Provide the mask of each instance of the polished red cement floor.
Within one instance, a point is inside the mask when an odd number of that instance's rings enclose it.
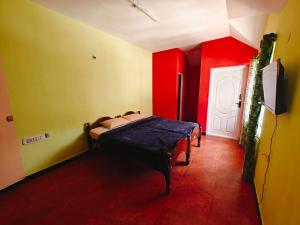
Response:
[[[99,151],[84,156],[23,183],[8,191],[0,193],[0,225],[109,225],[113,224],[120,225],[244,225],[259,225],[254,193],[252,187],[241,179],[243,156],[243,151],[236,142],[214,137],[203,137],[201,148],[193,148],[190,166],[176,166],[173,170],[173,192],[168,196],[163,195],[164,189],[164,177],[158,172],[147,168],[133,159],[113,156]],[[184,160],[184,154],[179,157]]]

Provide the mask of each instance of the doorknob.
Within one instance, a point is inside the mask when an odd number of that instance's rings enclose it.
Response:
[[[242,98],[242,96],[243,95],[239,94],[239,100],[236,104],[238,105],[238,108],[241,108],[242,100],[241,102]]]
[[[10,115],[6,117],[6,121],[9,122],[15,121],[14,120],[14,119],[12,115]]]

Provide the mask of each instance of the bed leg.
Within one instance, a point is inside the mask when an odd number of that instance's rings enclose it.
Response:
[[[92,151],[90,150],[92,150],[93,143],[92,145],[92,140],[89,134],[90,129],[90,125],[91,124],[87,123],[83,126],[85,126],[85,131],[87,139],[88,146],[88,150]]]
[[[170,194],[171,190],[171,174],[166,175],[168,174],[165,175],[166,189],[165,193],[166,195]]]
[[[170,194],[171,190],[171,178],[172,162],[172,158],[170,153],[167,153],[166,160],[167,166],[167,170],[164,174],[165,178],[165,186],[166,184],[165,189],[166,187],[165,192],[166,195]]]
[[[186,165],[189,165],[190,161],[191,147],[191,137],[190,134],[187,138],[187,144],[186,159]]]
[[[201,133],[199,137],[197,137],[197,147],[200,147],[201,139]]]
[[[198,140],[197,147],[200,147],[201,142],[202,130],[202,125],[199,124],[199,135],[197,139],[198,139],[197,142]]]

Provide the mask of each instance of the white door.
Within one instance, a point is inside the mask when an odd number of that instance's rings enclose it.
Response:
[[[241,127],[242,112],[245,89],[246,84],[247,70],[247,66],[237,66],[231,67],[215,68],[211,69],[210,81],[209,94],[208,111],[207,128],[207,134],[210,135],[219,136],[232,139],[239,139]]]
[[[15,127],[8,102],[8,98],[5,85],[3,71],[1,67],[1,61],[0,64],[0,190],[7,187],[12,184],[24,178],[24,172],[22,164],[18,145],[17,141],[17,137]]]

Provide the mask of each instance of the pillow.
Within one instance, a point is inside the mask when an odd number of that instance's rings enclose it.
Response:
[[[137,113],[133,113],[135,114],[131,114],[123,116],[123,118],[129,121],[134,121],[139,120],[144,118],[146,117],[142,115]]]
[[[124,125],[130,122],[130,121],[127,120],[121,117],[116,118],[110,119],[109,119],[102,122],[99,124],[108,129],[110,129]]]
[[[90,129],[89,135],[90,133],[91,138],[97,140],[101,134],[109,130],[109,129],[106,128],[102,126],[95,128],[91,130]]]

